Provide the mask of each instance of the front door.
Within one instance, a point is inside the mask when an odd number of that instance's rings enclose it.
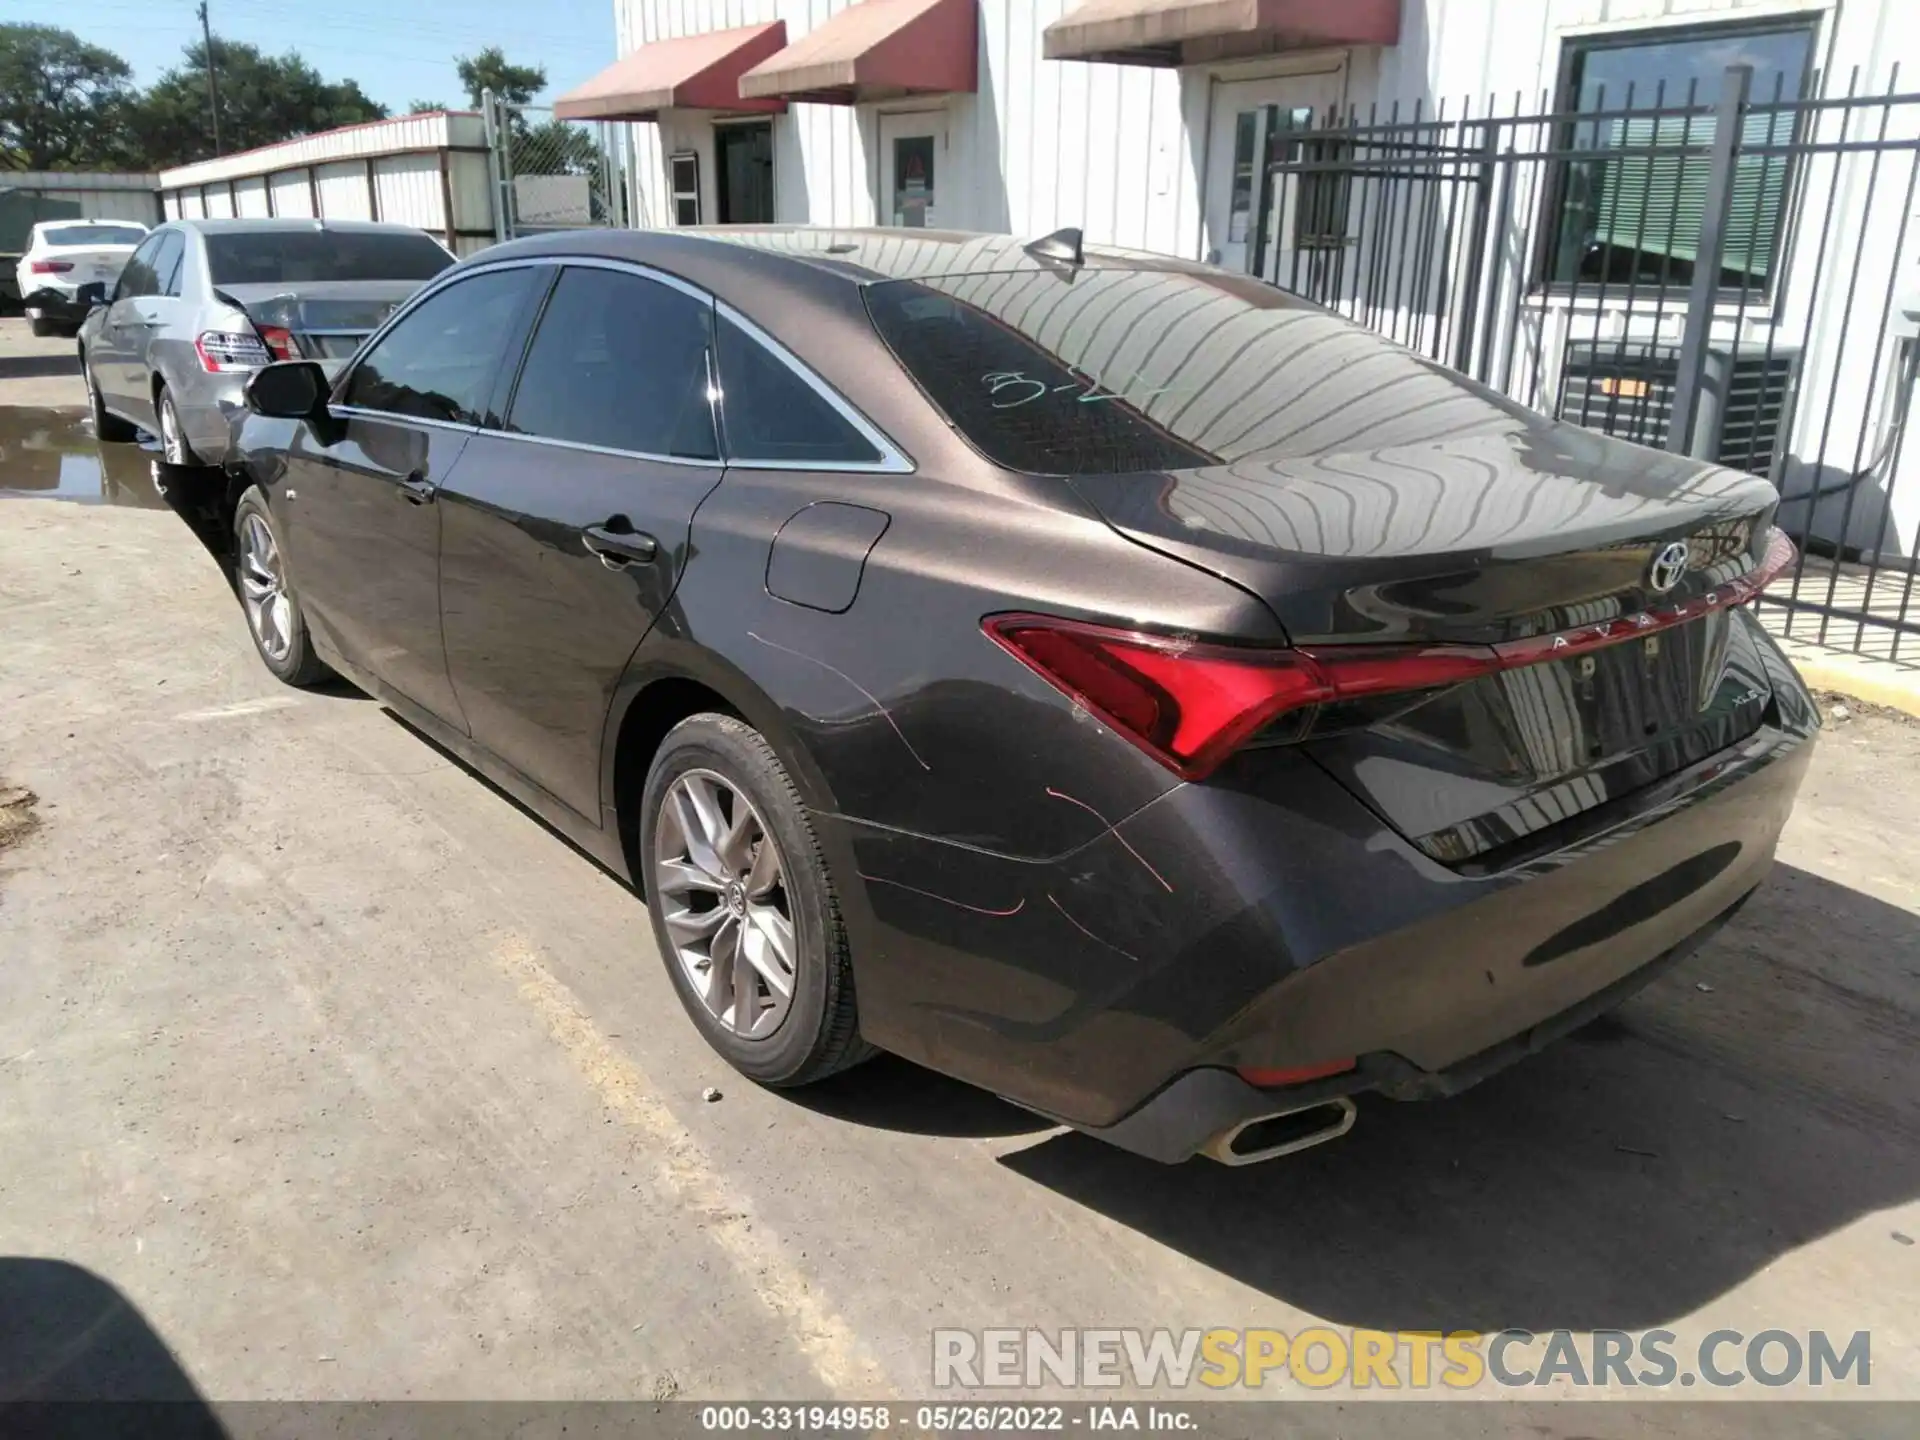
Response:
[[[714,125],[716,164],[715,185],[719,224],[768,224],[774,221],[774,170],[771,122],[759,121]]]
[[[1326,116],[1340,99],[1342,75],[1335,72],[1223,83],[1215,87],[1209,136],[1206,192],[1206,261],[1239,272],[1252,273],[1261,215],[1262,175],[1271,140],[1287,129],[1304,129]],[[1288,176],[1277,186],[1273,210],[1281,219],[1268,237],[1265,276],[1285,285],[1291,273],[1295,227],[1288,218],[1297,215],[1299,178]]]
[[[936,182],[944,166],[946,146],[946,117],[944,111],[880,115],[879,120],[881,163],[879,216],[882,224],[910,228],[931,228],[942,222],[936,211]]]
[[[438,577],[441,521],[437,495],[491,407],[506,357],[518,355],[531,298],[552,276],[547,266],[483,273],[445,287],[415,307],[379,338],[337,387],[332,423],[318,429],[304,424],[290,447],[281,511],[289,575],[316,630],[343,658],[403,699],[458,729],[466,728],[448,678],[440,627]]]
[[[480,431],[442,491],[441,607],[449,671],[474,740],[575,812],[600,825],[600,742],[614,693],[634,652],[669,599],[688,555],[693,512],[721,479],[708,366],[713,305],[705,297],[637,270],[580,264],[564,268],[544,310],[501,428]]]

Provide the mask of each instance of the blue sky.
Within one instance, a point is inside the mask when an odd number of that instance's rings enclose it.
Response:
[[[615,38],[612,0],[316,0],[209,0],[215,33],[278,54],[293,48],[328,79],[355,78],[369,95],[400,113],[415,98],[464,104],[452,58],[497,43],[515,63],[544,65],[553,92],[568,89],[614,61]],[[196,0],[4,0],[6,20],[55,25],[119,53],[134,67],[136,82],[145,86],[180,61],[182,48],[200,35]]]

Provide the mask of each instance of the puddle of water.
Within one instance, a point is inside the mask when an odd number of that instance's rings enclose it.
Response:
[[[79,410],[0,406],[0,498],[51,498],[87,503],[104,503],[147,508],[168,508],[156,484],[155,469],[160,453],[156,443],[102,444],[95,439],[89,418]]]

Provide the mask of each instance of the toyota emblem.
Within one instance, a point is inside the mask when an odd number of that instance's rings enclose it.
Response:
[[[1665,593],[1674,589],[1685,576],[1691,552],[1686,542],[1676,541],[1662,548],[1655,556],[1648,570],[1647,581],[1650,589],[1656,593]]]

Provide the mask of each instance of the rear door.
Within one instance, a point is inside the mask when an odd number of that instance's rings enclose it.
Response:
[[[509,357],[518,358],[528,312],[552,272],[545,267],[522,267],[477,273],[428,297],[379,337],[336,389],[332,424],[319,430],[303,424],[290,446],[281,513],[288,563],[309,619],[344,658],[408,701],[456,728],[465,728],[447,673],[438,606],[439,491],[482,420],[493,411]]]
[[[122,269],[88,355],[96,387],[109,409],[150,426],[153,418],[149,398],[140,394],[131,372],[143,347],[145,333],[137,302],[159,288],[154,261],[163,243],[172,232],[163,231],[152,234],[136,248]]]
[[[721,476],[708,366],[713,318],[710,299],[668,276],[614,265],[576,264],[563,269],[538,323],[503,424],[475,436],[439,494],[443,531],[440,595],[449,671],[474,739],[568,806],[598,824],[600,740],[613,692],[632,654],[670,597],[688,557],[691,516]]]

